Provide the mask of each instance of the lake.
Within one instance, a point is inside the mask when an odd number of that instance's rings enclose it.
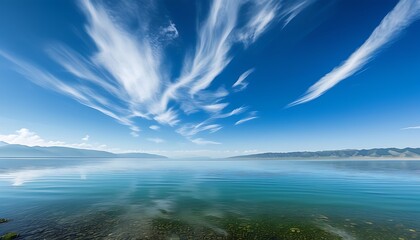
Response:
[[[0,218],[8,218],[9,222],[0,224],[0,235],[13,231],[20,233],[20,239],[262,239],[420,239],[420,161],[394,161],[272,160],[193,160],[119,159],[0,159]]]

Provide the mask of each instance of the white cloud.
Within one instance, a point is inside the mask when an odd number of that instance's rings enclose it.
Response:
[[[214,0],[211,5],[209,13],[207,17],[202,23],[199,28],[197,43],[193,54],[188,55],[183,66],[182,73],[176,82],[172,83],[165,90],[160,102],[161,108],[165,108],[171,100],[183,99],[186,95],[193,98],[183,104],[189,113],[195,112],[197,108],[206,110],[210,109],[201,106],[207,106],[222,101],[224,96],[220,96],[218,91],[213,93],[206,90],[212,83],[216,77],[220,75],[233,58],[230,50],[236,45],[241,43],[247,46],[255,42],[268,29],[269,25],[279,20],[284,20],[292,15],[296,16],[310,1],[303,0],[297,1],[286,1],[281,4],[277,1],[271,0],[229,1]],[[238,24],[238,19],[241,15],[241,10],[244,5],[249,3],[248,20],[243,24]],[[300,8],[296,8],[297,3],[305,3]],[[223,115],[219,112],[213,111],[212,114]],[[205,101],[199,97],[206,95]]]
[[[236,108],[229,112],[225,113],[218,114],[213,116],[214,119],[228,118],[229,117],[243,113],[245,110],[246,112],[247,107],[238,107],[240,108]]]
[[[232,89],[233,87],[235,91],[241,91],[245,89],[248,85],[250,83],[246,82],[245,83],[246,78],[254,71],[254,68],[251,68],[240,75],[240,76],[237,80],[232,86]]]
[[[64,144],[64,142],[58,141],[47,141],[43,139],[38,135],[34,132],[32,132],[28,129],[24,128],[20,128],[22,129],[16,131],[15,133],[6,135],[0,135],[0,140],[9,144],[17,144],[29,146],[51,146],[60,145]]]
[[[222,143],[218,142],[202,139],[204,138],[196,138],[194,139],[190,139],[190,141],[198,145],[217,145]]]
[[[161,143],[165,142],[166,141],[160,138],[147,138],[147,140],[158,144]]]
[[[130,135],[136,138],[140,136],[139,135],[138,132],[132,131],[131,130]]]
[[[177,129],[176,131],[183,136],[188,137],[194,136],[195,135],[199,133],[204,131],[208,131],[212,133],[219,131],[222,127],[221,125],[217,124],[209,124],[208,125],[209,121],[204,121],[198,124],[187,124]]]
[[[420,129],[420,126],[414,126],[410,127],[403,128],[400,130],[407,130]]]
[[[125,91],[133,102],[138,103],[144,103],[151,100],[158,92],[162,79],[160,71],[161,59],[161,54],[159,49],[154,48],[154,46],[147,38],[139,41],[131,34],[113,21],[105,7],[99,4],[95,4],[88,0],[82,0],[83,9],[88,19],[88,24],[86,27],[87,32],[95,44],[98,50],[91,59],[95,65],[106,70]]]
[[[303,1],[297,1],[293,2],[287,7],[283,9],[282,16],[286,17],[285,18],[283,25],[283,27],[284,27],[289,24],[292,20],[306,8],[314,2],[317,0],[305,0]]]
[[[97,94],[95,90],[77,84],[73,85],[56,77],[50,73],[43,70],[14,57],[4,52],[0,51],[0,55],[12,62],[18,67],[18,72],[20,73],[28,79],[41,86],[55,91],[70,97],[82,104],[98,111],[114,119],[121,124],[125,125],[133,129],[131,130],[137,132],[139,129],[127,115],[125,117],[125,110],[119,106],[110,103],[103,97]]]
[[[155,131],[160,129],[160,126],[156,125],[153,125],[149,126],[150,129],[155,130]]]
[[[0,140],[9,144],[16,144],[28,146],[39,146],[43,147],[58,146],[74,148],[80,148],[85,149],[98,150],[113,151],[118,149],[109,149],[106,145],[97,143],[93,144],[86,143],[86,137],[89,138],[88,134],[81,140],[84,142],[78,143],[67,143],[63,141],[56,141],[46,140],[40,136],[35,132],[33,132],[26,128],[21,128],[14,133],[2,135],[0,133]]]
[[[279,2],[277,1],[266,0],[254,1],[256,6],[253,10],[253,15],[246,26],[244,31],[239,33],[239,39],[247,46],[254,42],[259,38],[262,33],[266,31],[269,25],[274,19],[279,9]]]
[[[254,116],[252,117],[247,117],[239,120],[234,124],[237,125],[238,125],[251,120],[258,118],[259,117]]]
[[[161,28],[160,32],[162,36],[164,36],[166,39],[171,40],[176,39],[179,35],[178,31],[175,25],[172,21],[170,21],[168,26]]]
[[[173,84],[166,90],[162,101],[162,105],[166,105],[169,100],[177,97],[177,92],[187,85],[189,94],[193,95],[207,88],[213,81],[224,69],[232,59],[230,52],[235,43],[240,43],[245,41],[251,43],[255,41],[260,35],[266,31],[267,27],[272,21],[277,11],[277,1],[267,0],[261,1],[251,1],[250,16],[250,20],[242,27],[238,27],[238,19],[240,14],[240,10],[246,2],[244,1],[229,1],[215,0],[210,7],[210,11],[207,18],[203,22],[199,30],[198,39],[194,54],[188,57],[185,62],[183,72],[178,81]]]
[[[169,109],[164,112],[157,115],[156,115],[154,119],[159,123],[161,124],[165,124],[171,126],[175,126],[179,121],[177,113],[172,109]]]
[[[389,12],[364,43],[361,47],[360,47],[341,65],[337,67],[323,77],[308,89],[304,96],[293,102],[288,105],[289,107],[311,101],[317,98],[333,87],[341,81],[353,75],[365,66],[383,46],[395,39],[402,31],[420,16],[420,1],[406,0],[400,0],[400,1],[391,12]]]
[[[256,111],[254,111],[250,112],[247,116],[247,117],[241,119],[234,123],[236,124],[233,125],[239,125],[248,121],[258,118],[257,113]]]
[[[228,106],[228,103],[216,103],[218,104],[214,104],[203,106],[204,109],[209,112],[219,112],[223,110],[224,108]]]
[[[90,137],[91,136],[87,135],[80,140],[84,141],[88,141]]]
[[[185,124],[178,128],[176,131],[177,132],[183,136],[189,138],[199,133],[207,131],[211,133],[217,132],[223,128],[220,124],[216,124],[212,123],[218,119],[226,118],[243,113],[246,109],[245,107],[240,107],[226,113],[216,114],[215,114],[211,117],[199,123],[191,123]],[[249,114],[254,114],[257,112],[252,112]]]

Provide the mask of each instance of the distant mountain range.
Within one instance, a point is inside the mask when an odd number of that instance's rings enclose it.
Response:
[[[45,158],[54,157],[84,157],[117,158],[167,158],[164,156],[159,155],[144,153],[127,153],[119,154],[103,151],[92,150],[72,148],[66,147],[41,147],[37,146],[31,147],[23,145],[13,144],[8,144],[4,142],[0,142],[0,157],[47,157]]]
[[[302,152],[296,152],[274,153],[274,152],[237,156],[232,157],[230,158],[251,159],[363,159],[367,158],[374,159],[420,159],[420,148],[406,148],[402,149],[394,148],[376,148],[374,149],[352,150],[353,149],[345,150],[319,151],[311,152],[306,151]]]

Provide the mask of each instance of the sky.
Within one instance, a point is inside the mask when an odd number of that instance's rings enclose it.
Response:
[[[263,152],[313,151],[322,150],[386,147],[420,147],[420,0],[286,0],[282,1],[270,0],[152,1],[40,0],[36,1],[6,0],[0,3],[0,141],[31,146],[62,146],[122,152],[148,152],[174,157],[193,157],[197,156],[222,157]]]

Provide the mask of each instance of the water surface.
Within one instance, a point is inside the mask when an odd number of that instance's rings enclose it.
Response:
[[[0,224],[0,234],[12,231],[19,232],[22,239],[420,239],[420,161],[312,161],[296,160],[292,161],[276,160],[198,160],[193,161],[144,159],[0,159],[0,218],[13,219],[7,223]]]

